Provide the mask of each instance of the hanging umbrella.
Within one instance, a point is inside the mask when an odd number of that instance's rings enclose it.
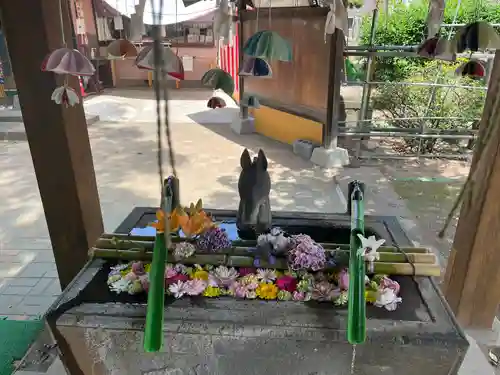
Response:
[[[209,87],[213,88],[215,90],[219,89],[225,92],[227,95],[232,96],[236,87],[232,78],[228,73],[223,70],[219,68],[215,68],[206,72],[203,76],[201,80],[202,84]]]
[[[261,58],[257,58],[250,56],[244,56],[243,61],[242,67],[238,75],[245,76],[249,76],[264,77],[268,78],[272,77],[272,69],[269,63],[265,60]]]
[[[242,105],[247,107],[250,108],[260,108],[260,103],[257,97],[256,97],[252,95],[245,95],[242,101]]]
[[[455,74],[461,76],[467,76],[471,78],[481,78],[485,77],[486,73],[485,67],[481,61],[477,60],[469,60],[469,61],[461,65],[456,69]]]
[[[77,76],[92,76],[95,72],[95,68],[89,60],[79,51],[75,49],[64,48],[60,48],[55,50],[46,57],[41,66],[41,70],[51,72],[58,74],[67,74]]]
[[[457,52],[461,53],[467,50],[474,52],[481,50],[492,49],[500,49],[500,36],[490,24],[486,22],[481,21],[471,23],[462,28],[455,36],[455,40],[457,44]]]
[[[456,61],[456,53],[454,50],[454,43],[446,39],[435,36],[426,40],[421,44],[417,50],[417,54],[421,56],[421,57],[437,59],[447,61]]]
[[[207,103],[207,107],[213,109],[226,107],[226,103],[222,98],[213,96],[209,99]]]
[[[110,43],[107,48],[108,58],[112,59],[121,58],[129,58],[136,57],[138,54],[137,50],[134,44],[129,41],[125,39],[118,39]]]
[[[259,31],[254,34],[247,40],[243,49],[243,52],[247,55],[254,57],[262,58],[268,61],[277,60],[287,62],[292,61],[292,51],[290,43],[279,35],[279,34],[273,31],[266,30],[264,31]]]
[[[182,60],[179,57],[171,48],[167,47],[163,47],[161,51],[162,55],[160,59],[164,64],[163,68],[166,70],[167,74],[173,78],[180,80],[184,80],[184,69]],[[136,65],[139,69],[150,70],[155,70],[154,47],[152,46],[146,46],[139,52],[135,60]]]

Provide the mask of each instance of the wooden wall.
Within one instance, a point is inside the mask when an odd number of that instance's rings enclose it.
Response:
[[[245,92],[256,94],[261,97],[278,101],[288,106],[303,106],[322,111],[326,109],[328,79],[329,48],[324,39],[324,27],[328,10],[324,8],[296,7],[294,8],[274,8],[271,12],[271,22],[269,22],[269,13],[268,8],[260,8],[258,16],[258,26],[256,11],[245,11],[242,16],[243,24],[243,37],[245,41],[258,30],[264,30],[269,29],[277,32],[291,43],[293,51],[293,61],[289,62],[272,61],[273,77],[269,79],[254,77],[244,77]]]

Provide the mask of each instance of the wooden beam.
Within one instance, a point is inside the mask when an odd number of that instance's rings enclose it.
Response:
[[[470,172],[474,176],[472,187],[465,195],[443,285],[444,294],[457,319],[464,327],[479,328],[490,328],[494,320],[500,300],[500,252],[498,248],[500,241],[500,80],[500,51],[496,53],[488,91],[480,126],[480,132]],[[483,148],[481,157],[478,153]]]
[[[86,121],[82,104],[67,108],[52,101],[51,96],[54,89],[63,83],[64,77],[39,70],[42,62],[49,52],[62,46],[62,37],[59,4],[58,0],[0,0],[0,6],[2,14],[2,25],[5,31],[20,100],[25,128],[37,179],[61,284],[63,288],[70,282],[86,262],[88,251],[103,231],[103,224]],[[62,0],[65,39],[72,49],[71,24],[67,0]],[[77,77],[70,77],[68,84],[79,92]]]

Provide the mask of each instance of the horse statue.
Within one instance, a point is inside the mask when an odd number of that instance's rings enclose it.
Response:
[[[267,170],[268,164],[267,159],[263,151],[259,149],[258,156],[252,160],[250,156],[249,152],[246,148],[241,155],[240,162],[242,170],[238,182],[238,188],[240,199],[239,207],[237,215],[237,227],[240,233],[240,237],[243,238],[245,233],[252,233],[252,237],[261,233],[268,231],[271,227],[271,210],[269,197],[271,186],[270,176]]]

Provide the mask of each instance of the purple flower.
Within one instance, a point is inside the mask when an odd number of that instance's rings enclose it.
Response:
[[[232,244],[224,228],[215,227],[210,229],[204,233],[200,235],[197,241],[197,247],[202,251],[216,251],[222,249],[231,248]]]
[[[195,296],[200,294],[204,291],[207,286],[207,282],[199,279],[194,279],[187,281],[184,283],[184,287],[185,293],[191,296]]]
[[[132,273],[133,271],[136,275],[140,276],[144,274],[145,274],[144,264],[141,262],[134,262],[131,267]]]
[[[317,271],[325,267],[326,259],[324,248],[318,244],[308,235],[299,234],[291,237],[291,249],[288,254],[289,262],[290,265],[293,270],[308,270]]]

